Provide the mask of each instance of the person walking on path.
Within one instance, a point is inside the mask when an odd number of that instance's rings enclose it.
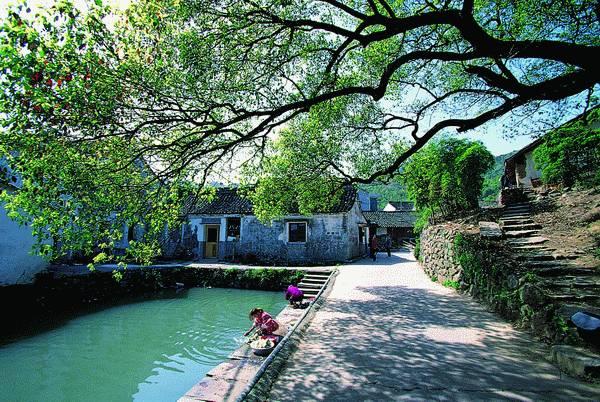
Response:
[[[391,238],[388,234],[386,237],[385,243],[384,243],[386,251],[388,255],[388,257],[391,257]]]
[[[377,238],[375,234],[374,233],[371,239],[370,248],[370,250],[371,256],[374,262],[375,261],[376,261],[377,252],[378,244]]]

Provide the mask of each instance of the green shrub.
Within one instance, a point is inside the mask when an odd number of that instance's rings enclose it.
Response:
[[[420,238],[417,238],[415,242],[415,247],[413,251],[414,256],[420,261],[421,261],[420,257],[420,253],[421,243]]]
[[[561,183],[567,186],[578,185],[584,187],[590,187],[600,185],[600,129],[590,127],[594,123],[600,121],[600,107],[589,112],[585,119],[580,118],[565,125],[545,135],[542,143],[533,152],[536,167],[542,171],[542,180],[547,183]]]
[[[461,211],[477,208],[484,180],[483,175],[494,165],[494,157],[480,142],[448,137],[431,143],[412,156],[405,166],[401,177],[410,197],[414,200],[422,215],[414,230],[418,231],[429,221],[429,217],[435,215],[446,217]]]
[[[450,280],[445,280],[442,284],[443,286],[451,288],[458,290],[460,287],[460,286],[459,282]]]

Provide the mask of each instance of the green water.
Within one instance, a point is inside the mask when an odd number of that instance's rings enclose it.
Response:
[[[113,307],[69,320],[56,328],[0,347],[0,401],[176,401],[212,368],[217,365],[239,346],[243,332],[251,326],[247,313],[252,307],[259,306],[276,315],[286,305],[282,293],[231,289],[197,289],[187,290],[171,298],[146,301]]]

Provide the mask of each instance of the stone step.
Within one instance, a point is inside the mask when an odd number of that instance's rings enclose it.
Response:
[[[600,379],[600,355],[594,353],[589,350],[569,345],[555,345],[551,347],[551,354],[550,359],[563,371],[574,376],[589,379],[589,378]]]
[[[517,203],[513,204],[506,205],[504,209],[506,210],[515,209],[528,209],[532,206],[528,203]]]
[[[328,276],[316,275],[311,274],[307,274],[302,278],[308,279],[325,280],[329,277]]]
[[[565,260],[569,260],[576,259],[578,256],[570,255],[566,255],[554,253],[547,251],[534,251],[522,252],[517,256],[517,260],[524,261],[548,261]]]
[[[507,243],[514,246],[535,245],[541,244],[547,242],[548,240],[549,239],[539,236],[531,236],[533,237],[521,238],[517,238],[508,240]]]
[[[596,303],[600,302],[600,293],[594,289],[588,290],[584,289],[580,289],[575,292],[555,293],[550,293],[546,296],[554,302],[558,302],[562,303],[569,302],[575,302],[580,303],[585,302],[592,303]]]
[[[541,229],[542,225],[534,223],[511,224],[510,224],[505,223],[502,228],[506,231],[522,230],[526,230]]]
[[[510,220],[530,219],[531,219],[531,216],[528,214],[503,214],[500,219],[503,221]]]
[[[323,284],[326,282],[326,278],[322,279],[318,278],[310,278],[304,277],[301,281],[301,282],[306,283],[314,283]]]
[[[329,271],[305,271],[306,276],[307,275],[315,276],[323,276],[327,277],[332,273]]]
[[[530,206],[530,203],[528,202],[517,202],[515,203],[508,204],[507,203],[506,208],[513,207],[517,207]]]
[[[537,230],[512,230],[510,231],[505,231],[505,236],[508,238],[518,238],[531,237],[539,233],[539,231]]]
[[[503,215],[508,214],[513,214],[518,213],[529,214],[531,211],[532,210],[528,207],[519,207],[517,208],[505,208],[503,212]]]
[[[576,268],[568,266],[562,265],[550,265],[548,266],[530,267],[535,274],[541,277],[573,277],[592,276],[596,275],[595,269],[585,268]]]
[[[567,268],[573,268],[571,269],[579,268],[583,268],[569,260],[559,260],[547,261],[531,260],[524,263],[527,267],[534,268],[539,268],[559,266]],[[585,269],[589,269],[591,268],[583,267]]]
[[[508,219],[500,218],[501,223],[504,225],[516,225],[527,224],[536,223],[531,219],[530,218],[524,219]]]
[[[597,290],[600,289],[600,279],[596,276],[581,277],[575,276],[565,276],[554,280],[543,282],[541,286],[552,289],[557,289],[559,288],[566,292],[567,289],[572,289],[576,292],[580,292],[581,289],[586,289],[598,293]]]
[[[300,282],[298,285],[299,288],[305,288],[318,289],[322,288],[323,284],[310,283]]]
[[[512,248],[517,251],[520,252],[542,251],[547,252],[551,252],[555,251],[555,249],[547,247],[546,245],[542,244],[530,244],[532,245],[513,246]]]
[[[314,289],[298,288],[303,291],[305,297],[313,297],[317,295],[319,293],[320,289]]]

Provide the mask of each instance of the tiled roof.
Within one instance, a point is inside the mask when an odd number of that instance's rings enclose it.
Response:
[[[253,214],[253,206],[250,200],[241,196],[238,192],[236,188],[218,188],[212,201],[208,202],[201,200],[194,201],[194,196],[188,199],[184,208],[185,214],[211,215],[230,214],[240,214],[249,215]],[[351,187],[346,187],[339,203],[333,206],[330,210],[316,213],[341,213],[349,211],[352,207],[356,199],[356,190]],[[289,212],[294,213],[298,213],[297,209]]]
[[[373,212],[362,212],[365,218],[369,224],[376,225],[383,228],[404,227],[413,227],[417,217],[416,212],[402,211],[375,211]]]
[[[237,189],[233,188],[218,188],[212,201],[208,202],[204,200],[195,200],[194,197],[190,197],[186,202],[186,206],[184,210],[189,214],[245,214],[247,215],[252,214],[252,205],[251,201],[239,195]]]

